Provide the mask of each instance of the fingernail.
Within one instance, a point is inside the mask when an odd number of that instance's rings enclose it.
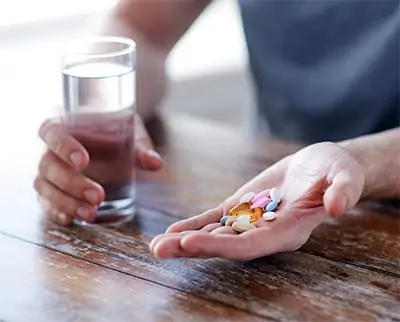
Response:
[[[59,213],[57,216],[59,222],[64,225],[68,224],[68,218],[66,214],[64,213]]]
[[[149,156],[153,158],[161,159],[161,157],[159,153],[154,150],[149,150],[145,153]]]
[[[71,152],[70,158],[73,164],[78,167],[81,165],[83,157],[82,159],[82,157],[81,153],[77,152],[73,152],[72,154]]]
[[[83,194],[87,201],[88,201],[93,204],[97,204],[98,202],[98,194],[96,190],[92,189],[88,190],[85,190]]]
[[[90,221],[91,220],[90,215],[90,210],[86,207],[79,207],[77,210],[77,212],[78,216],[87,221]]]

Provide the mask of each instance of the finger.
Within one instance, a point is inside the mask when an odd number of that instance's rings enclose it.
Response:
[[[166,233],[172,233],[184,231],[189,230],[197,230],[203,227],[208,224],[218,222],[222,215],[222,209],[218,208],[214,208],[205,212],[202,214],[177,222],[173,224],[167,229]]]
[[[50,150],[51,150],[60,158],[65,162],[70,165],[77,169],[81,169],[87,166],[89,162],[89,156],[85,148],[75,139],[71,136],[67,134],[65,128],[59,119],[49,119],[43,123],[39,131],[39,135],[42,139],[47,145]]]
[[[60,212],[57,211],[59,210],[53,209],[52,210],[51,217],[50,217],[52,222],[57,223],[64,226],[70,226],[73,222],[75,218],[64,213]]]
[[[197,257],[198,254],[186,252],[181,248],[180,243],[181,239],[188,234],[198,232],[198,230],[190,230],[178,233],[174,233],[164,234],[157,236],[151,241],[150,245],[150,249],[157,257],[162,258],[185,257]],[[207,233],[211,232],[218,227],[225,228],[231,228],[229,227],[221,227],[221,223],[214,223],[205,226],[201,228],[201,232]],[[234,231],[230,229],[232,232]]]
[[[60,213],[57,209],[53,208],[49,202],[39,196],[39,201],[42,206],[47,220],[49,220],[55,223],[58,223],[65,226],[72,224],[74,218],[63,213]]]
[[[40,176],[36,178],[34,185],[40,196],[51,204],[51,207],[59,210],[60,214],[64,214],[72,219],[74,218],[76,213],[80,218],[89,222],[94,220],[96,213],[96,208],[84,202],[78,200],[64,193],[52,184]],[[61,217],[64,215],[58,215]]]
[[[180,246],[182,251],[193,254],[197,254],[203,257],[219,257],[231,259],[240,260],[247,256],[248,252],[251,247],[247,243],[248,241],[240,235],[234,234],[213,234],[198,232],[183,237],[180,242]]]
[[[201,228],[199,231],[206,232],[211,232],[220,227],[222,227],[222,225],[218,222],[219,223],[214,223],[208,224]]]
[[[152,171],[160,169],[162,166],[162,159],[160,155],[155,151],[151,140],[140,117],[137,114],[135,117],[135,149],[136,159],[139,166],[144,169],[148,170],[152,170]]]
[[[67,166],[67,164],[55,156],[55,154],[51,151],[47,151],[43,157],[39,165],[39,172],[41,176],[65,193],[82,201],[86,201],[95,207],[105,199],[105,193],[102,187],[98,184]]]
[[[161,258],[168,258],[189,257],[196,257],[196,254],[189,253],[183,250],[180,244],[181,238],[186,235],[190,234],[190,232],[186,232],[184,233],[180,233],[167,235],[163,235],[157,242],[152,245],[151,250],[156,257]]]
[[[264,228],[257,228],[239,235],[235,234],[213,234],[195,233],[184,236],[181,240],[181,246],[182,250],[188,253],[192,253],[204,257],[219,257],[236,260],[249,260],[268,255],[278,252],[281,248],[278,240],[273,240],[276,236],[271,229]]]
[[[57,216],[59,212],[57,209],[51,207],[51,204],[46,200],[39,196],[38,199],[39,202],[46,217],[46,219],[55,222],[57,222]]]
[[[153,238],[150,243],[149,247],[150,251],[154,252],[154,248],[157,243],[164,238],[168,236],[181,236],[185,234],[187,234],[191,232],[195,232],[195,230],[191,230],[193,231],[186,231],[177,233],[163,234],[158,235]]]
[[[347,209],[354,207],[359,200],[361,196],[364,185],[364,175],[357,173],[357,170],[353,171],[348,170],[344,170],[335,175],[331,184],[326,191],[323,198],[326,211],[330,216],[334,217],[338,217],[342,216]]]
[[[210,232],[212,234],[230,234],[234,235],[238,234],[230,227],[222,226],[218,228],[217,228]]]

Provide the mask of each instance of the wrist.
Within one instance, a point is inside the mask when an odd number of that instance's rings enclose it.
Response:
[[[361,199],[375,199],[400,198],[400,151],[399,147],[400,137],[400,131],[396,129],[372,135],[365,136],[345,141],[339,143],[347,152],[351,154],[356,161],[361,165],[364,170],[365,178],[365,183]]]
[[[374,176],[374,173],[371,173],[371,170],[366,160],[365,152],[363,152],[363,148],[361,147],[359,142],[355,139],[356,140],[349,140],[337,143],[344,149],[358,162],[364,171],[365,181],[362,194],[359,200],[368,199],[371,194],[370,178]]]

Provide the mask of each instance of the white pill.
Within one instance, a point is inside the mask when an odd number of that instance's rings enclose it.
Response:
[[[264,213],[262,217],[263,217],[264,220],[269,221],[273,220],[277,217],[276,216],[275,212],[271,211]]]
[[[281,200],[281,195],[278,189],[274,187],[274,188],[271,189],[270,194],[271,200],[276,201],[274,202],[279,203]]]
[[[256,194],[253,192],[249,192],[247,193],[240,198],[240,203],[249,203],[253,198]]]
[[[240,223],[245,224],[249,224],[250,222],[250,218],[251,220],[250,216],[246,215],[242,215],[238,217],[237,222]]]
[[[225,225],[228,226],[232,226],[237,220],[238,219],[234,216],[229,216],[229,218],[225,221]]]

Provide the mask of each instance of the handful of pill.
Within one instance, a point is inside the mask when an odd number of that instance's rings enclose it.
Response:
[[[256,227],[253,223],[262,218],[266,221],[270,221],[276,218],[275,212],[278,206],[281,201],[281,197],[278,188],[273,188],[264,190],[258,193],[250,192],[242,196],[238,204],[229,210],[228,214],[223,216],[220,221],[222,225],[231,226],[234,231],[241,233],[256,228]]]

